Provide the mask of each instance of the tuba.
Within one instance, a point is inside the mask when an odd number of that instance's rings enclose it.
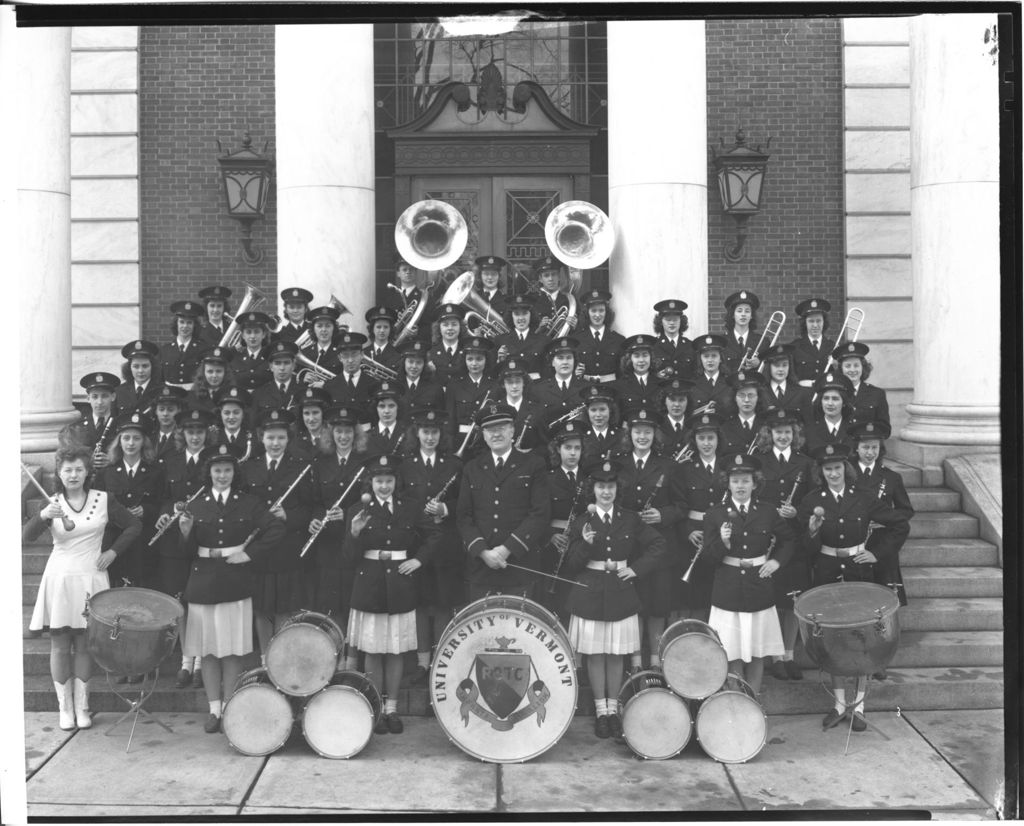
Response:
[[[441,299],[441,304],[460,304],[466,307],[470,312],[467,317],[467,323],[471,317],[478,320],[478,330],[483,322],[487,330],[497,335],[502,335],[510,332],[508,326],[497,312],[492,309],[473,287],[474,281],[474,273],[470,271],[464,273],[454,280]],[[488,334],[481,331],[482,336]]]
[[[246,283],[244,296],[223,335],[219,343],[221,348],[235,348],[239,343],[241,336],[237,319],[242,315],[256,309],[266,301],[266,296],[253,285]]]
[[[460,259],[468,242],[468,229],[465,218],[456,208],[445,202],[437,200],[422,200],[411,205],[400,216],[395,227],[395,245],[402,258],[413,267],[430,272],[443,270]]]

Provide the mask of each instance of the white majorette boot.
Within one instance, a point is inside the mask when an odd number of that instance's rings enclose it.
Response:
[[[72,686],[72,680],[70,679],[62,684],[54,681],[54,686],[57,695],[59,711],[59,726],[61,730],[68,731],[74,730],[76,727]]]
[[[88,683],[78,678],[74,678],[74,710],[78,729],[87,729],[91,727],[92,723],[91,714],[89,710],[89,694]]]

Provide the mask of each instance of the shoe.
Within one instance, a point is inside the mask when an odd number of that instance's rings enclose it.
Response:
[[[594,731],[596,736],[601,739],[607,739],[610,735],[610,724],[608,715],[601,715],[596,718]]]
[[[429,673],[427,668],[420,666],[418,666],[410,681],[411,685],[416,686],[424,686],[427,684]]]
[[[641,672],[643,669],[642,665],[630,665],[626,670],[626,675],[627,679]]]
[[[400,716],[395,712],[385,715],[387,728],[391,734],[401,734],[405,729]]]
[[[206,733],[212,734],[220,731],[221,722],[221,718],[210,712],[204,724],[204,729]]]
[[[387,720],[387,715],[382,714],[378,720],[374,728],[374,733],[381,735],[389,733],[388,721]]]
[[[833,709],[823,718],[822,725],[823,730],[827,730],[834,727],[846,717],[845,713],[837,711]]]
[[[885,681],[887,678],[887,673],[885,669],[879,671],[872,674],[872,678],[878,681]]]
[[[191,687],[195,689],[201,689],[204,687],[204,683],[201,669],[196,669],[191,676]]]
[[[784,661],[785,670],[790,680],[797,681],[803,680],[803,673],[801,668],[796,664],[795,660]]]
[[[188,687],[192,684],[193,674],[184,668],[181,668],[178,673],[175,682],[175,687],[178,689],[183,689]]]
[[[59,713],[59,726],[61,730],[68,731],[72,731],[76,729],[76,721],[74,709],[73,688],[73,681],[69,679],[63,684],[54,681],[53,685],[57,694]]]
[[[782,681],[787,681],[790,679],[789,674],[786,668],[786,664],[782,661],[773,661],[769,669],[769,672],[774,679]]]
[[[613,713],[607,716],[610,736],[617,740],[621,740],[623,736],[622,719],[617,713]]]
[[[74,683],[73,687],[75,720],[78,728],[83,729],[91,728],[92,724],[91,714],[89,708],[89,696],[88,683],[78,678],[74,678]]]
[[[867,725],[863,716],[859,713],[854,712],[852,720],[852,730],[855,732],[862,732],[867,729]]]

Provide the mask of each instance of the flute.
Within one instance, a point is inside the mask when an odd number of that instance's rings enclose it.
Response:
[[[567,519],[565,528],[561,531],[561,536],[567,540],[573,523],[576,517],[576,509],[585,484],[583,480],[580,480],[577,486]],[[555,577],[559,574],[563,565],[569,544],[566,543],[564,548],[559,551],[559,556],[554,573]],[[554,594],[556,586],[554,579],[549,587],[549,594]]]
[[[307,464],[283,494],[270,506],[270,510],[280,507],[294,489],[305,475],[305,474],[311,470],[313,464]]]
[[[366,471],[366,467],[362,466],[357,472],[349,484],[342,493],[340,497],[336,500],[329,510],[340,507],[342,502],[362,477]],[[326,514],[320,525],[316,530],[312,531],[310,537],[303,546],[300,552],[300,557],[304,557],[312,545],[316,540],[328,522]]]
[[[205,486],[201,486],[198,490],[185,501],[181,509],[176,512],[161,528],[156,531],[148,543],[148,547],[154,545],[159,538],[174,524],[179,520],[190,504],[194,502],[205,490]]]

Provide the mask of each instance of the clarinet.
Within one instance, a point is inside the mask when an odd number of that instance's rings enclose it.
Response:
[[[576,509],[584,487],[585,483],[582,479],[577,486],[566,522],[566,525],[561,534],[567,540],[576,516]],[[556,577],[560,573],[568,548],[568,544],[566,544],[564,549],[560,551],[554,574]],[[552,580],[547,591],[551,595],[555,594],[556,584],[556,580]]]
[[[457,472],[448,479],[437,493],[427,501],[438,504],[445,495],[451,485],[455,482],[459,475]],[[440,523],[443,518],[436,516],[434,518],[435,522]]]
[[[89,476],[87,481],[91,481],[95,475],[96,471],[95,464],[99,456],[101,456],[104,450],[103,444],[113,423],[114,418],[112,414],[107,417],[106,424],[95,445],[93,451],[93,465],[90,471]]]
[[[786,506],[791,505],[798,488],[802,481],[803,476],[803,472],[799,470],[793,486],[788,496],[782,501],[782,506]]]
[[[515,448],[521,451],[523,442],[530,426],[530,421],[533,415],[532,413],[528,413],[524,419],[522,429],[518,437],[515,442]]]
[[[867,545],[867,544],[870,539],[873,532],[877,527],[885,527],[878,523],[870,522],[867,531],[864,542],[865,550]],[[877,500],[883,500],[886,492],[886,481],[883,477],[878,490]]]
[[[657,479],[653,490],[652,490],[640,512],[642,513],[651,508],[654,500],[660,490],[663,486],[665,475],[663,472]]]

